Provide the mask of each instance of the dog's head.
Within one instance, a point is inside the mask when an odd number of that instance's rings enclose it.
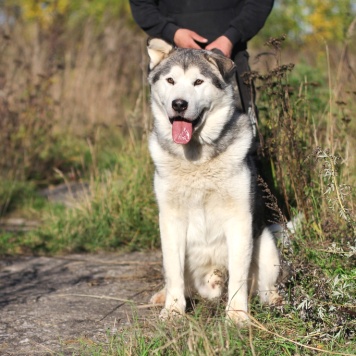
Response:
[[[166,119],[165,123],[159,124],[167,128],[170,124],[174,142],[180,144],[187,144],[192,138],[195,132],[202,132],[208,117],[220,110],[230,110],[233,94],[231,82],[235,71],[235,63],[217,50],[212,51],[176,48],[161,39],[151,39],[148,44],[148,51],[150,62],[149,82],[152,90],[152,107],[155,118]],[[211,122],[210,132],[218,129],[212,127],[213,122]]]

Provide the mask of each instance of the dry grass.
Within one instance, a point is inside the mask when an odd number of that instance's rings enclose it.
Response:
[[[127,132],[127,127],[147,128],[147,114],[143,115],[142,110],[146,104],[146,91],[142,90],[145,73],[146,59],[144,52],[145,42],[143,36],[138,35],[128,28],[124,19],[113,22],[108,22],[103,28],[99,28],[89,20],[73,33],[70,27],[57,23],[49,29],[44,29],[37,23],[23,23],[19,20],[13,25],[0,27],[0,116],[0,141],[3,143],[0,148],[0,172],[3,177],[25,179],[45,179],[53,175],[53,166],[66,172],[70,161],[79,161],[75,146],[82,150],[81,143],[88,139],[93,140],[99,127],[119,128],[123,133]]]

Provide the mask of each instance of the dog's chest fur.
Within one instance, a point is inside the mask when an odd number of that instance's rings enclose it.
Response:
[[[224,152],[213,158],[206,158],[201,162],[193,162],[186,159],[184,154],[174,156],[164,151],[152,136],[150,146],[156,164],[155,189],[160,211],[164,211],[167,206],[178,214],[182,221],[182,226],[187,226],[186,237],[187,246],[190,246],[189,255],[198,256],[201,260],[205,255],[211,257],[216,255],[216,263],[226,259],[226,246],[222,227],[227,220],[236,217],[239,213],[243,214],[250,209],[250,179],[248,168],[243,158],[246,154],[247,147],[236,147],[232,146]],[[194,246],[200,251],[196,254],[193,250]],[[205,254],[201,253],[203,249],[207,250]]]

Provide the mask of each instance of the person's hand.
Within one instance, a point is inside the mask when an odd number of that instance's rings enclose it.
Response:
[[[187,29],[178,29],[175,34],[174,37],[174,43],[175,43],[177,47],[185,48],[189,48],[200,49],[202,48],[195,42],[197,41],[202,43],[206,43],[208,40],[204,38],[195,32]]]
[[[233,45],[231,41],[225,36],[221,36],[207,46],[206,47],[205,49],[207,50],[211,50],[215,48],[218,49],[223,52],[223,53],[226,57],[230,58],[233,47]]]

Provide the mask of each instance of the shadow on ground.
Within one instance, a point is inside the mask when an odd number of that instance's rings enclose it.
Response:
[[[0,262],[0,355],[47,355],[59,353],[71,355],[78,346],[81,340],[89,340],[95,342],[106,342],[108,333],[119,331],[132,322],[133,318],[154,317],[158,312],[152,311],[146,305],[153,291],[157,290],[162,286],[161,271],[161,257],[159,252],[146,253],[83,255],[73,255],[62,257],[23,257],[3,259]]]

